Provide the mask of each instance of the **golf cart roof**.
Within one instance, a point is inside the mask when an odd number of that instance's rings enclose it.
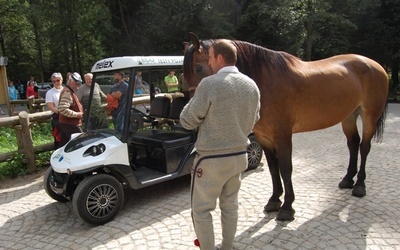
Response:
[[[122,57],[115,57],[103,59],[96,62],[93,66],[91,71],[92,73],[122,69],[130,68],[135,67],[139,68],[144,67],[152,67],[157,66],[164,67],[168,67],[183,66],[183,56],[124,56]]]

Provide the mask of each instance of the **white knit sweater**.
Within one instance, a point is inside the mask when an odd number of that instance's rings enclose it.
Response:
[[[180,121],[183,127],[190,130],[198,128],[198,137],[195,145],[198,151],[229,152],[235,152],[245,150],[247,145],[248,137],[252,130],[254,125],[259,120],[260,98],[259,89],[253,80],[247,76],[239,72],[237,68],[232,66],[219,69],[218,73],[205,78],[200,82],[193,97],[190,101],[184,108],[180,116]]]

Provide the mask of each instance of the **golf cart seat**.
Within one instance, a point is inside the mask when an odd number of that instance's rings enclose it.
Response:
[[[171,119],[178,120],[180,119],[180,114],[182,111],[184,107],[188,102],[189,100],[185,97],[178,97],[172,100],[169,118]]]
[[[160,118],[169,118],[171,106],[171,102],[170,99],[164,96],[157,96],[152,100],[150,108],[150,116]]]
[[[152,130],[141,131],[136,134],[133,138],[132,143],[139,145],[144,145],[152,147],[160,148],[165,149],[182,146],[183,145],[192,143],[194,139],[194,134],[192,133],[166,132],[161,131],[152,129]]]
[[[151,169],[168,174],[175,172],[182,158],[182,152],[186,152],[191,147],[195,141],[195,133],[192,131],[186,131],[178,129],[168,130],[154,129],[138,131],[132,136],[131,145],[135,148],[136,155],[133,156],[135,165],[145,166]],[[179,119],[180,112],[186,103],[183,99],[178,98],[173,100],[171,105],[171,99],[163,96],[158,96],[153,99],[150,109],[150,116],[169,120],[173,118]],[[175,103],[174,105],[174,100],[179,100]]]

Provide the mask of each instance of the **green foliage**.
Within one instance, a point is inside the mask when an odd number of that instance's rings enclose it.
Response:
[[[34,146],[45,144],[53,141],[53,138],[51,132],[52,130],[51,123],[47,122],[48,123],[43,123],[35,124],[31,129],[32,137],[33,143],[34,141]]]
[[[0,179],[7,177],[13,178],[19,176],[24,175],[28,173],[27,169],[24,155],[20,153],[14,153],[12,157],[7,160],[6,162],[0,163]],[[17,144],[15,134],[15,129],[7,127],[0,127],[0,153],[12,152],[17,150]],[[31,128],[32,138],[35,146],[45,144],[53,141],[51,134],[51,127],[50,123],[39,123],[41,124],[36,124]],[[36,165],[38,169],[49,166],[49,162],[52,151],[36,154]]]
[[[0,163],[0,180],[6,178],[13,178],[24,175],[29,174],[29,173],[26,166],[24,155],[19,153],[15,153],[12,157],[7,160],[6,162]],[[50,151],[46,152],[40,153],[36,155],[36,167],[37,169],[46,168],[49,166],[49,162],[52,152],[53,151]]]
[[[4,153],[17,150],[17,143],[15,135],[15,129],[7,127],[0,127],[0,153]]]
[[[116,1],[102,0],[0,0],[0,55],[9,57],[8,76],[17,83],[17,79],[26,80],[32,73],[38,81],[48,81],[52,72],[77,71],[82,74],[88,72],[96,61],[105,57],[132,55],[182,55],[182,42],[188,40],[188,32],[195,32],[200,39],[217,38],[234,38],[258,44],[271,49],[286,51],[306,60],[312,60],[343,53],[358,53],[376,60],[394,71],[398,71],[400,58],[400,4],[399,0],[218,0],[167,0],[120,0]],[[398,84],[397,77],[394,81]]]
[[[18,176],[24,175],[28,173],[26,166],[24,162],[24,158],[23,154],[17,153],[15,153],[12,157],[7,160],[6,162],[0,163],[0,179],[2,179],[6,177],[14,178]]]

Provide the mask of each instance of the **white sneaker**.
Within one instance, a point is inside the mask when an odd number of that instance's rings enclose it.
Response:
[[[2,115],[5,115],[6,113],[2,111],[0,111],[1,116]]]

